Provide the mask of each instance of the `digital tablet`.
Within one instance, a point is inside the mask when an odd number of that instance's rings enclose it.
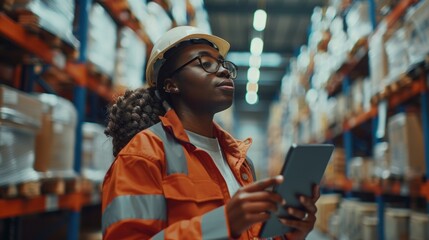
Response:
[[[320,184],[321,179],[334,149],[334,146],[330,144],[308,144],[304,145],[292,145],[289,150],[286,157],[285,162],[280,173],[284,176],[284,180],[281,184],[274,187],[273,191],[278,193],[285,199],[287,204],[286,207],[291,207],[300,209],[304,209],[298,199],[299,195],[312,196],[312,186],[315,184]],[[288,214],[285,208],[279,206],[279,210],[275,213],[272,213],[270,219],[264,222],[260,233],[260,237],[266,238],[270,237],[281,236],[293,229],[280,223],[279,216],[288,218]]]

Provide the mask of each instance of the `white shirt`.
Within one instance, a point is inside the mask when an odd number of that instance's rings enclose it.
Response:
[[[236,179],[224,157],[217,138],[210,138],[185,130],[188,135],[190,142],[199,148],[207,152],[213,160],[223,177],[228,187],[229,193],[232,198],[235,193],[241,186]]]

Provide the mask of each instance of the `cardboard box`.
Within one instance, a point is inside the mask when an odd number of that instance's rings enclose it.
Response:
[[[383,90],[386,85],[385,79],[388,74],[388,65],[387,56],[384,45],[385,44],[384,39],[384,35],[387,30],[386,24],[382,23],[378,26],[378,31],[373,34],[369,41],[369,59],[370,75],[372,90],[371,96],[376,94]]]
[[[77,113],[72,103],[67,100],[57,96],[49,94],[40,94],[38,96],[44,104],[44,113],[42,119],[42,123],[41,131],[37,134],[36,151],[36,156],[35,169],[40,172],[45,173],[46,177],[67,178],[75,177],[75,173],[73,169],[74,159],[74,150],[76,133]]]
[[[42,123],[41,128],[39,132],[36,137],[36,145],[35,152],[36,160],[34,166],[35,170],[40,172],[44,172],[48,171],[48,164],[51,158],[51,153],[54,140],[53,134],[52,119],[50,111],[44,113],[42,117]]]
[[[8,123],[12,123],[20,125],[26,127],[32,127],[38,129],[41,125],[42,107],[42,103],[37,99],[33,96],[4,85],[0,85],[0,123],[3,124]]]
[[[407,41],[406,32],[406,28],[401,27],[395,31],[392,35],[385,43],[386,52],[388,61],[388,71],[387,84],[393,83],[399,80],[401,75],[405,74],[410,64],[407,49],[409,45]]]
[[[315,225],[315,227],[319,229],[322,232],[327,233],[329,229],[328,229],[331,216],[332,216],[337,209],[341,198],[340,195],[336,194],[330,194],[328,195],[322,195],[316,203],[318,210],[316,214],[317,219]]]
[[[388,121],[388,138],[390,146],[390,152],[391,156],[390,167],[392,174],[409,177],[416,176],[421,176],[425,174],[424,146],[424,142],[421,121],[421,119],[419,115],[415,113],[400,113],[391,117]]]

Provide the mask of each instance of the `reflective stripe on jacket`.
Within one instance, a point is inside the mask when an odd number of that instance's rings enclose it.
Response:
[[[190,143],[181,123],[174,110],[169,110],[159,123],[137,134],[120,152],[104,178],[102,193],[102,221],[103,239],[228,239],[230,235],[225,212],[225,204],[230,198],[227,185],[212,159],[207,153]],[[250,165],[246,158],[246,153],[251,143],[251,138],[240,142],[219,127],[215,125],[214,133],[218,139],[226,159],[240,185],[246,185],[254,181]],[[259,233],[260,224],[254,226],[242,235],[239,239],[251,239]]]

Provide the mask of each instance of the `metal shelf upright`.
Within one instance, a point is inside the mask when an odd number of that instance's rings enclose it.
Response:
[[[422,122],[424,141],[425,156],[426,170],[426,184],[428,184],[429,180],[429,127],[429,99],[428,92],[426,91],[422,93],[421,94],[421,110]],[[426,193],[426,198],[427,204],[426,210],[429,215],[429,193]],[[425,78],[426,86],[426,90],[427,88],[427,84],[429,77],[429,72],[426,68]]]
[[[74,88],[74,95],[73,101],[75,106],[77,110],[78,121],[76,127],[76,137],[74,166],[74,170],[78,173],[80,173],[81,165],[82,139],[83,141],[82,125],[85,120],[86,86],[76,85]],[[85,64],[87,59],[87,46],[88,32],[89,12],[92,4],[92,0],[78,0],[76,1],[78,9],[77,13],[78,15],[78,24],[76,34],[75,34],[80,42],[78,64]],[[68,240],[75,240],[79,239],[80,223],[80,210],[70,211],[68,222],[67,237]]]

